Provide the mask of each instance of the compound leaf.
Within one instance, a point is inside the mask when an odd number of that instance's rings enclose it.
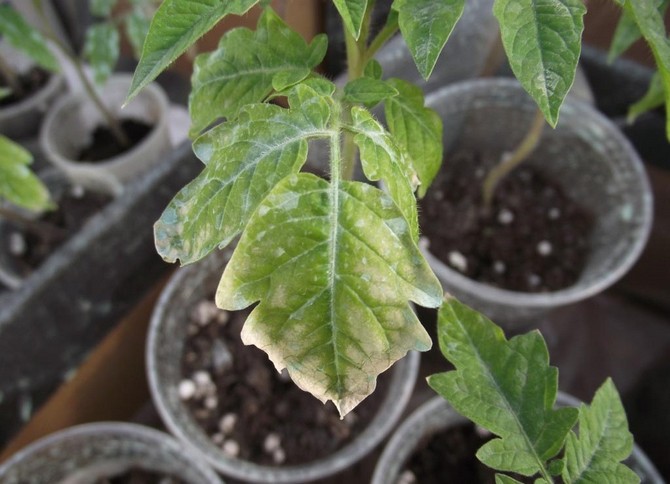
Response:
[[[260,301],[247,320],[242,331],[244,344],[253,344],[267,352],[277,369],[287,368],[294,382],[324,402],[331,399],[343,416],[374,390],[377,376],[410,350],[426,351],[431,345],[430,339],[409,305],[408,300],[427,306],[438,306],[441,300],[441,287],[414,242],[405,219],[388,195],[378,189],[364,183],[344,181],[332,183],[310,174],[297,174],[283,179],[262,202],[252,217],[224,273],[216,295],[217,306],[235,311]]]
[[[13,204],[32,211],[40,211],[54,207],[53,206],[47,189],[40,180],[28,167],[33,162],[32,154],[6,137],[0,134],[0,198],[8,201]]]
[[[565,484],[583,484],[595,482],[604,482],[624,484],[641,482],[639,477],[621,462],[629,456],[633,447],[633,436],[629,431],[625,411],[613,382],[608,378],[596,393],[590,406],[582,405],[579,410],[579,437],[572,431],[568,436],[565,448],[564,466],[562,477]]]
[[[205,169],[176,195],[155,225],[155,239],[158,252],[166,261],[173,262],[178,259],[184,264],[199,260],[218,246],[223,247],[242,231],[247,221],[260,202],[276,183],[289,174],[298,171],[306,160],[308,139],[329,135],[332,100],[303,85],[298,85],[289,95],[290,110],[267,104],[255,104],[244,108],[237,120],[215,127],[196,140],[194,150],[206,164]]]
[[[424,107],[424,97],[420,88],[400,79],[391,79],[387,82],[398,91],[398,95],[389,99],[385,103],[385,113],[386,121],[390,131],[401,150],[405,151],[421,183],[419,187],[419,196],[423,197],[440,168],[442,161],[442,122],[438,114],[429,108]]]
[[[368,3],[368,0],[334,0],[334,3],[342,19],[345,26],[352,36],[357,40],[359,38]]]
[[[494,13],[499,22],[503,44],[513,72],[524,88],[536,102],[547,120],[553,127],[557,124],[561,104],[573,83],[581,49],[581,37],[583,29],[583,17],[586,11],[582,0],[495,0]]]
[[[28,56],[40,66],[52,72],[57,72],[60,70],[58,61],[47,46],[46,40],[41,33],[26,22],[20,14],[13,9],[10,5],[4,3],[0,5],[0,33],[8,43]]]
[[[191,134],[197,134],[218,118],[223,117],[229,118],[234,116],[241,107],[247,104],[263,101],[273,90],[273,79],[284,87],[288,78],[295,83],[309,75],[310,70],[321,62],[326,52],[327,40],[325,36],[319,35],[308,45],[299,34],[290,29],[272,9],[266,9],[260,19],[255,32],[245,28],[235,29],[225,34],[214,52],[200,55],[196,59],[192,81],[192,89],[189,99],[189,109],[192,120]]]
[[[395,0],[392,8],[398,11],[398,21],[401,32],[408,46],[419,72],[426,80],[430,76],[442,50],[464,10],[465,0]]]
[[[498,436],[480,448],[476,456],[485,464],[497,470],[532,476],[540,472],[546,475],[545,463],[560,451],[568,433],[576,421],[578,411],[572,408],[553,409],[557,393],[557,368],[549,366],[548,353],[545,342],[537,331],[506,340],[502,330],[482,315],[453,299],[448,299],[441,307],[438,318],[438,338],[443,355],[455,366],[457,370],[431,376],[428,381],[431,387],[448,400],[457,411]]]
[[[113,23],[109,22],[104,22],[90,26],[86,33],[84,49],[84,56],[90,63],[93,70],[95,82],[99,84],[103,84],[113,72],[119,57],[119,45],[120,41],[119,34]]]
[[[165,0],[157,10],[154,16],[144,43],[142,55],[134,74],[128,96],[128,100],[135,96],[142,88],[154,79],[203,35],[212,28],[224,17],[230,14],[241,15],[248,11],[259,0]]]

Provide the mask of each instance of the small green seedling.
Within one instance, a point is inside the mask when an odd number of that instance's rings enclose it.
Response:
[[[431,387],[448,401],[458,412],[497,437],[480,447],[476,455],[481,462],[497,471],[496,484],[519,483],[509,473],[536,478],[535,483],[639,483],[639,477],[621,462],[631,454],[634,439],[629,431],[625,411],[613,382],[609,378],[597,391],[591,405],[582,404],[579,408],[555,408],[558,386],[558,369],[549,365],[549,356],[545,341],[537,330],[507,340],[501,329],[482,315],[453,299],[447,299],[438,312],[438,339],[443,356],[455,366],[455,370],[430,376],[428,380]]]

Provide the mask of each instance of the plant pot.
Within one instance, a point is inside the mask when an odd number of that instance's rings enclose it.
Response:
[[[562,110],[557,129],[544,128],[539,145],[523,166],[530,167],[558,185],[569,199],[590,210],[594,218],[594,227],[589,238],[590,248],[582,271],[575,283],[563,289],[541,293],[534,293],[506,290],[472,280],[436,258],[430,251],[430,241],[425,255],[446,291],[507,327],[532,321],[548,310],[585,299],[605,289],[621,277],[633,264],[643,249],[650,230],[652,218],[652,196],[643,166],[635,151],[614,125],[588,105],[567,98]],[[443,170],[455,169],[450,164],[450,155],[457,150],[485,151],[502,154],[515,148],[525,134],[536,111],[535,104],[514,79],[489,79],[457,84],[431,94],[426,101],[443,118],[445,155]],[[439,224],[441,220],[424,220],[422,224]],[[428,193],[440,188],[433,185]]]
[[[98,161],[77,160],[82,151],[91,144],[96,127],[105,125],[101,115],[91,100],[82,92],[63,97],[48,113],[40,131],[40,147],[49,161],[85,187],[98,183],[100,179],[112,177],[124,184],[146,171],[151,166],[161,161],[172,148],[169,137],[168,126],[168,100],[162,89],[155,83],[150,84],[126,106],[122,108],[129,89],[132,77],[125,74],[114,74],[100,90],[100,96],[106,106],[114,116],[121,121],[128,120],[139,121],[152,127],[149,133],[127,151],[107,159]]]
[[[20,227],[0,218],[0,282],[10,289],[16,289],[22,285],[25,280],[35,270],[21,263],[20,258],[13,254],[11,248],[12,240],[18,234],[24,235],[18,240],[25,244],[25,230]],[[72,191],[78,191],[77,185],[71,181],[61,171],[50,169],[39,176],[48,188],[51,198],[57,205]],[[115,179],[106,180],[101,177],[95,187],[80,191],[80,196],[84,196],[86,192],[92,192],[94,196],[100,194],[111,201],[122,190]],[[88,208],[81,212],[82,220],[73,220],[74,226],[64,228],[72,232],[52,247],[54,253],[60,244],[64,243],[68,237],[73,236],[79,226],[83,226],[89,218],[96,214],[89,212]],[[35,220],[40,218],[42,214],[19,211],[28,220]],[[68,197],[72,199],[77,197]]]
[[[13,139],[19,139],[32,136],[38,133],[43,116],[47,110],[65,90],[65,78],[59,74],[51,73],[45,85],[38,90],[32,95],[18,102],[0,108],[0,133]],[[3,42],[0,45],[0,53],[10,66],[20,73],[28,71],[35,66],[29,59]]]
[[[188,329],[186,324],[194,308],[195,303],[210,296],[220,279],[223,267],[231,255],[230,249],[225,249],[192,266],[179,270],[169,283],[161,296],[152,317],[147,344],[147,359],[148,377],[153,400],[168,429],[179,439],[195,449],[214,467],[223,474],[249,482],[294,483],[310,481],[325,477],[350,467],[368,453],[386,436],[400,416],[412,392],[418,369],[419,359],[418,354],[412,352],[391,369],[389,385],[377,412],[359,434],[333,454],[301,465],[277,466],[262,465],[228,455],[213,442],[198,423],[178,394],[178,387],[183,378],[181,364]],[[314,399],[314,405],[322,406],[320,402]],[[250,347],[243,350],[259,350]]]
[[[372,480],[372,484],[396,484],[406,464],[416,449],[428,440],[431,436],[449,429],[469,424],[467,419],[456,412],[442,397],[436,396],[427,401],[414,411],[392,436],[385,448],[376,466]],[[631,455],[626,462],[640,477],[642,484],[660,484],[664,482],[652,464],[641,450],[635,445]],[[573,397],[559,392],[557,400],[557,406],[577,406],[581,403]],[[450,476],[444,476],[445,482],[450,481]],[[472,458],[476,459],[473,453]]]
[[[140,425],[123,423],[96,423],[77,426],[55,433],[36,442],[20,451],[0,467],[0,481],[6,484],[71,484],[92,483],[104,478],[117,476],[131,470],[139,469],[153,473],[164,474],[178,478],[189,484],[221,484],[220,479],[200,458],[166,434]]]

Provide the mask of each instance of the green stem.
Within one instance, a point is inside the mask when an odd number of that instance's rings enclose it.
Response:
[[[370,44],[365,54],[365,62],[366,62],[373,58],[377,51],[397,32],[399,28],[398,23],[397,16],[394,17],[391,22],[386,24],[384,27],[377,35]]]
[[[23,89],[16,74],[12,69],[6,62],[4,58],[0,55],[0,74],[4,79],[15,97],[23,97]]]
[[[492,200],[497,186],[502,179],[525,160],[532,152],[536,147],[539,142],[545,123],[544,117],[541,111],[537,109],[531,125],[524,138],[514,151],[508,155],[503,157],[501,162],[490,170],[485,179],[483,185],[483,198],[484,210],[489,211],[491,207]]]
[[[47,30],[44,34],[46,38],[55,44],[62,53],[73,65],[76,73],[82,84],[87,94],[94,104],[105,121],[117,142],[122,146],[126,147],[130,145],[130,141],[122,129],[119,122],[104,104],[95,89],[90,80],[84,71],[81,60],[72,53],[69,47],[64,44],[55,33],[45,14],[41,0],[33,0],[33,2],[43,20]]]

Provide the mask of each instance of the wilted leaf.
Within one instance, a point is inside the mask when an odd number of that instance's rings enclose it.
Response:
[[[476,455],[483,463],[497,470],[532,476],[542,471],[544,463],[558,453],[577,418],[577,410],[572,408],[553,409],[557,395],[558,373],[556,368],[550,366],[546,344],[537,331],[506,340],[502,330],[482,315],[453,299],[449,299],[441,307],[438,318],[438,338],[443,355],[455,366],[457,370],[430,376],[429,385],[449,401],[457,411],[498,436],[481,447]]]
[[[2,3],[0,6],[0,33],[8,43],[28,56],[39,65],[44,68],[53,72],[57,72],[60,70],[58,62],[47,46],[46,40],[41,33],[31,26],[9,5]]]
[[[291,30],[272,10],[267,9],[259,20],[256,31],[243,28],[234,29],[223,36],[217,49],[211,53],[199,55],[196,60],[189,103],[189,109],[192,120],[191,135],[197,134],[220,117],[231,118],[243,105],[263,101],[266,96],[272,92],[274,79],[281,81],[277,76],[281,74],[295,82],[305,78],[311,69],[320,63],[325,55],[327,44],[326,36],[321,35],[316,37],[311,44],[307,44],[300,35]]]
[[[28,167],[33,161],[31,153],[4,136],[0,135],[0,198],[8,201],[13,204],[32,211],[39,211],[53,207],[47,189]]]
[[[437,306],[441,299],[441,287],[413,241],[406,221],[391,199],[378,189],[363,183],[345,181],[333,184],[309,174],[291,175],[280,182],[260,205],[250,221],[222,278],[216,297],[218,306],[230,310],[241,309],[259,301],[242,330],[243,342],[257,346],[267,352],[277,369],[287,368],[295,384],[323,401],[332,400],[343,416],[374,390],[377,375],[411,350],[425,351],[431,346],[430,339],[411,309],[408,300],[427,306]]]
[[[84,56],[90,63],[93,69],[95,82],[98,84],[103,84],[113,72],[119,57],[119,34],[112,22],[104,22],[92,26],[87,29],[84,48]]]
[[[211,130],[196,140],[194,149],[206,164],[206,168],[191,182],[180,191],[170,203],[155,226],[156,249],[165,260],[173,262],[178,259],[184,264],[199,260],[218,246],[223,247],[239,234],[258,205],[275,184],[290,173],[297,172],[306,160],[308,139],[329,136],[332,100],[303,85],[298,85],[289,96],[290,110],[267,104],[257,104],[246,107],[234,122],[225,123]]]
[[[503,44],[513,71],[524,88],[534,99],[551,126],[556,125],[562,103],[573,83],[581,49],[581,37],[583,29],[583,16],[586,10],[582,0],[496,0],[494,4],[494,13],[499,22]]]
[[[258,0],[229,0],[224,2],[220,0],[164,0],[153,17],[144,45],[141,59],[136,69],[128,96],[128,100],[135,96],[142,88],[154,79],[203,35],[212,28],[225,16],[231,14],[242,15],[258,2]]]
[[[424,107],[424,97],[420,88],[400,79],[390,79],[388,83],[398,91],[398,95],[386,101],[385,106],[386,121],[390,131],[401,150],[407,153],[411,164],[418,176],[421,183],[418,190],[419,196],[423,197],[438,172],[442,162],[442,122],[438,114],[429,108]]]
[[[400,29],[419,71],[424,79],[428,79],[442,50],[464,10],[465,0],[395,0],[392,8],[398,11],[398,20]]]

